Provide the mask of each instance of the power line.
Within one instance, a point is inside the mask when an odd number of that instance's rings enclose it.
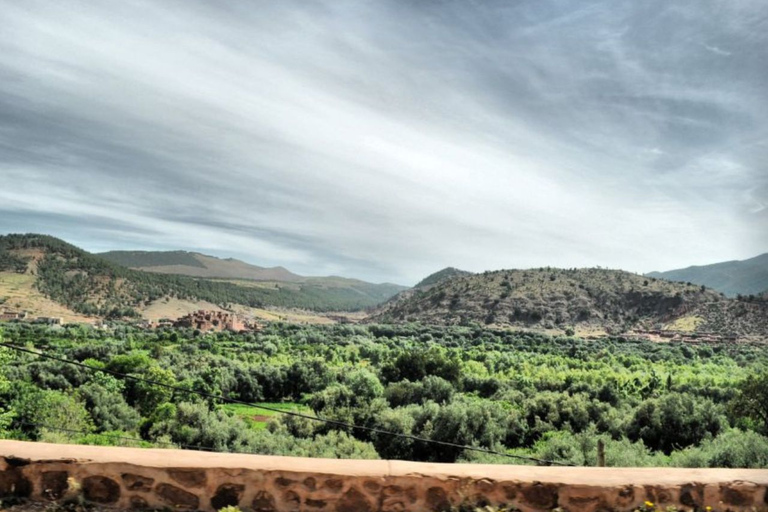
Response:
[[[358,430],[436,445],[507,457],[513,459],[530,461],[545,465],[551,465],[572,466],[573,464],[505,453],[494,450],[455,443],[424,438],[410,434],[399,433],[372,427],[357,425],[341,421],[313,416],[293,411],[289,411],[213,394],[202,391],[191,390],[148,379],[103,368],[99,368],[82,363],[46,354],[0,341],[1,346],[20,352],[27,353],[42,358],[76,366],[94,371],[98,371],[126,379],[152,384],[183,393],[193,394],[210,399],[257,408],[282,414],[320,422],[341,427]]]
[[[199,451],[204,451],[215,452],[216,450],[204,446],[183,444],[159,441],[149,441],[139,438],[106,433],[97,433],[84,430],[79,430],[49,425],[49,424],[25,421],[21,421],[16,424],[20,425],[36,427],[59,431],[68,433],[84,435],[92,435],[140,443],[150,443],[156,445],[162,445],[176,448],[180,448]]]

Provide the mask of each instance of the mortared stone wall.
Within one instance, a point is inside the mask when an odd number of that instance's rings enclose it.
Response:
[[[436,464],[395,461],[370,461],[296,458],[173,450],[120,448],[0,441],[0,497],[16,496],[45,501],[80,499],[105,506],[127,509],[217,510],[230,504],[255,512],[386,512],[459,510],[464,505],[496,505],[527,512],[549,511],[557,508],[574,512],[628,511],[646,507],[646,501],[662,512],[672,505],[679,510],[744,511],[768,512],[768,470],[636,468],[578,468],[490,465]]]

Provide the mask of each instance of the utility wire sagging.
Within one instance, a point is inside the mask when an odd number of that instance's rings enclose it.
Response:
[[[244,405],[285,415],[303,418],[345,428],[352,429],[425,443],[437,446],[456,448],[483,453],[501,456],[513,459],[534,462],[541,465],[549,465],[572,466],[571,464],[525,456],[510,454],[485,448],[429,439],[417,436],[389,431],[372,427],[362,426],[336,420],[328,419],[292,411],[288,411],[276,408],[199,391],[187,389],[144,378],[107,369],[92,366],[76,361],[50,355],[4,342],[0,342],[0,346],[22,353],[26,353],[41,358],[72,365],[94,371],[102,372],[118,377],[163,387],[177,392],[197,395],[205,398],[228,403]]]

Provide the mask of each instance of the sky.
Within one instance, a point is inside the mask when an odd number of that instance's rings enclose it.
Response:
[[[447,265],[473,271],[537,267],[604,267],[646,272],[750,257],[768,251],[768,4],[764,0],[530,1],[411,0],[151,1],[0,0],[0,233],[38,232],[54,235],[89,250],[192,250],[266,266],[282,265],[302,275],[338,275],[410,285]]]

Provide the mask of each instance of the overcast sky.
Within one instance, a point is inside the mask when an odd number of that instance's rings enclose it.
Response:
[[[754,256],[768,250],[768,4],[763,0],[617,1],[298,1],[0,1],[0,232],[41,232],[58,236],[92,251],[115,249],[188,249],[318,276],[332,274],[409,284],[447,265],[473,270],[548,266],[600,266],[645,272]]]

